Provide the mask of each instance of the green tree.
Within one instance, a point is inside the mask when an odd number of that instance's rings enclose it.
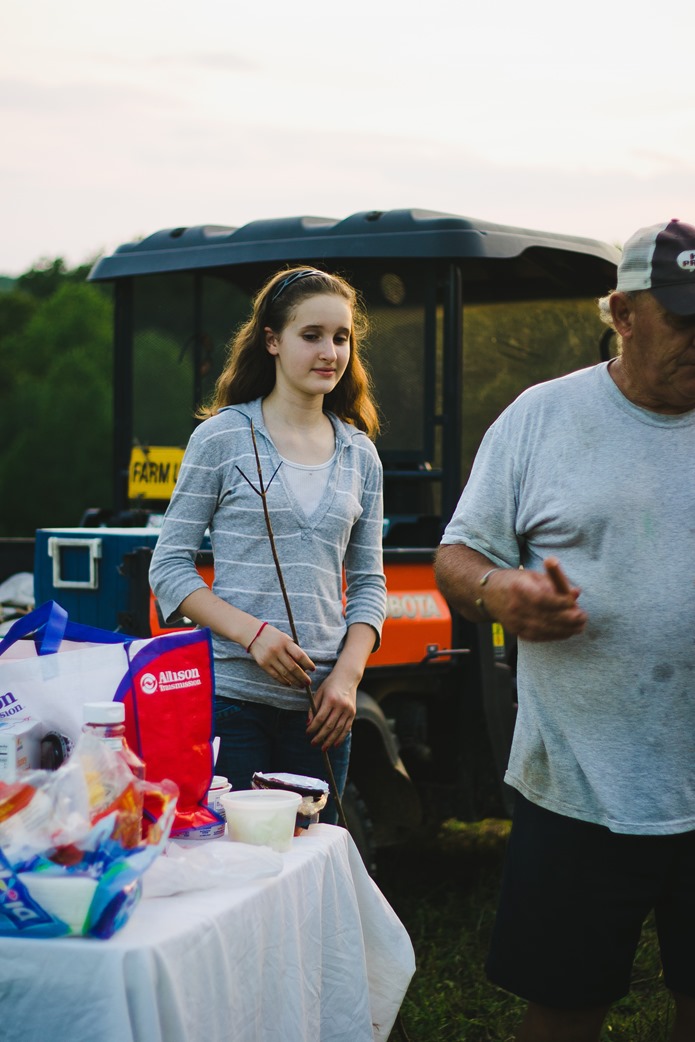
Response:
[[[62,258],[42,259],[28,271],[17,278],[16,283],[16,288],[40,300],[45,300],[49,298],[66,283],[84,283],[92,264],[88,263],[73,269],[67,269]]]
[[[36,310],[37,302],[32,296],[19,290],[14,289],[9,292],[0,294],[0,345],[8,337],[24,328]]]
[[[86,506],[109,506],[111,498],[112,401],[111,397],[112,315],[109,299],[89,285],[66,281],[48,297],[38,300],[34,311],[15,331],[0,337],[0,372],[13,374],[0,388],[0,535],[31,535],[38,527],[77,525]]]

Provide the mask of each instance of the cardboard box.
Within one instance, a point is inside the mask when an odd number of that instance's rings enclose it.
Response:
[[[36,720],[29,718],[24,719],[10,722],[0,721],[0,781],[7,782],[15,781],[20,770],[40,768],[41,746],[41,724]]]

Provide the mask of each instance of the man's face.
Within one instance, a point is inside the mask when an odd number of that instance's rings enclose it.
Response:
[[[625,302],[630,312],[624,329],[620,329],[623,343],[623,358],[635,395],[628,395],[638,404],[657,412],[677,414],[695,409],[695,315],[682,316],[667,312],[650,292],[643,292]]]

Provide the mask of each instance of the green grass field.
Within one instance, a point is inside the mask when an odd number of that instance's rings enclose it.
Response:
[[[381,852],[377,882],[410,933],[418,966],[401,1010],[401,1021],[410,1042],[511,1042],[523,1008],[523,1003],[489,984],[482,969],[494,916],[508,821],[488,820],[468,826],[451,820],[434,837],[411,846]],[[612,1009],[604,1027],[601,1042],[666,1042],[672,1011],[670,998],[664,989],[654,927],[650,921],[646,924],[635,965],[631,994]],[[388,1042],[405,1042],[397,1024]]]

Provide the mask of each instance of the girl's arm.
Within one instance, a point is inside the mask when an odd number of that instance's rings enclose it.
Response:
[[[221,487],[221,466],[212,452],[217,440],[206,437],[213,421],[206,421],[193,431],[186,449],[171,500],[166,510],[152,558],[149,573],[150,584],[167,624],[174,625],[180,617],[179,605],[196,589],[207,588],[195,565],[196,555],[215,514]]]
[[[309,714],[308,732],[314,745],[321,745],[324,750],[342,743],[350,731],[356,712],[357,690],[370,654],[379,647],[381,630],[386,612],[386,595],[382,547],[383,517],[382,468],[375,451],[371,448],[362,450],[370,455],[363,468],[364,478],[361,500],[363,509],[361,517],[353,526],[345,557],[347,631],[345,641],[332,671],[315,694],[316,714],[314,718]]]
[[[223,600],[206,586],[195,590],[182,601],[178,611],[201,627],[205,626],[221,636],[242,645],[258,664],[273,678],[286,686],[305,689],[311,681],[305,670],[313,671],[315,667],[308,655],[285,633]]]
[[[376,651],[380,645],[381,631],[386,614],[386,586],[383,565],[383,484],[381,463],[369,442],[369,449],[361,450],[370,457],[363,463],[362,514],[353,526],[344,559],[346,586],[346,599],[345,614],[348,630],[356,623],[368,623],[372,630],[373,643],[371,651]]]
[[[314,699],[317,711],[314,718],[310,711],[307,732],[311,737],[313,745],[321,745],[323,750],[342,744],[350,731],[356,712],[357,689],[362,678],[368,658],[373,649],[378,635],[370,624],[356,622],[349,626],[342,650],[336,661],[334,668],[315,693]]]

